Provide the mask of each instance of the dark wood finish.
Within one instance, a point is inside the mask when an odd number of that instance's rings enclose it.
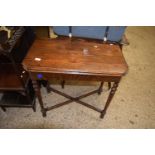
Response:
[[[36,110],[35,103],[35,99],[34,90],[32,88],[31,82],[26,90],[30,90],[28,91],[11,91],[9,90],[4,92],[0,101],[0,105],[3,109],[4,106],[5,108],[12,107],[27,108],[31,108],[35,111]]]
[[[21,64],[17,65],[19,69],[21,74],[20,75],[20,80],[18,77],[14,69],[12,64],[10,63],[5,64],[3,63],[1,64],[0,62],[0,90],[11,90],[9,91],[18,90],[23,90],[25,89],[22,84],[21,82],[21,78],[25,84],[25,86],[26,86],[29,80],[29,77],[27,72],[22,68]]]
[[[21,47],[19,42],[23,39],[23,35],[26,31],[27,30],[23,27],[18,27],[13,33],[12,37],[4,42],[0,44],[0,57],[2,57],[2,59],[0,59],[0,92],[4,93],[2,98],[0,101],[0,106],[3,110],[3,111],[7,110],[4,108],[9,107],[31,107],[34,111],[36,110],[35,101],[35,97],[32,85],[27,71],[25,71],[20,63],[15,60],[14,54],[20,51],[19,56],[24,51],[17,50],[17,45],[21,50],[20,46]],[[23,47],[27,48],[28,44],[27,43],[29,42],[26,42],[26,46]]]
[[[100,95],[103,90],[102,90],[104,83],[105,82],[101,82],[98,93]]]
[[[5,112],[6,112],[6,108],[2,107],[0,108]]]
[[[64,90],[65,80],[62,80],[61,85]]]
[[[33,87],[35,91],[36,95],[38,98],[41,109],[41,111],[44,118],[46,116],[46,112],[44,107],[41,94],[40,90],[40,86],[39,88],[37,81],[32,78],[32,81]]]
[[[111,82],[108,82],[108,88],[110,91],[111,87]]]
[[[101,111],[101,116],[99,117],[103,118],[104,118],[104,117],[106,113],[106,111],[109,106],[112,99],[113,98],[118,86],[119,82],[114,82],[113,86],[112,87],[109,95],[105,106],[102,112]]]
[[[7,32],[3,30],[4,31],[0,31],[0,44],[5,42],[8,38]]]
[[[50,86],[51,91],[56,93],[60,95],[69,99],[69,100],[58,104],[50,107],[47,107],[46,110],[47,111],[54,109],[59,107],[70,103],[74,101],[75,102],[83,105],[92,109],[96,111],[100,112],[103,110],[100,110],[97,108],[82,101],[80,99],[84,98],[91,95],[99,92],[100,90],[100,88],[91,92],[90,92],[86,94],[84,94],[78,97],[71,97],[71,96],[61,92],[51,87]]]
[[[67,73],[50,73],[42,72],[40,69],[40,72],[32,72],[33,74],[34,79],[40,80],[41,79],[45,79],[43,80],[50,79],[54,79],[62,81],[63,80],[67,81],[68,80],[75,80],[75,79],[79,81],[95,81],[102,82],[100,81],[112,82],[111,79],[113,79],[113,83],[115,81],[119,81],[117,80],[121,77],[117,76],[105,76],[97,74],[95,75],[88,75],[84,73],[78,74],[80,73],[76,74],[70,74],[66,72]],[[39,78],[38,75],[41,75],[42,77],[43,78]]]
[[[95,41],[75,38],[70,39],[70,38],[60,37],[62,38],[50,39],[37,39],[32,46],[28,53],[23,62],[24,69],[30,73],[34,88],[39,100],[40,105],[43,116],[46,116],[46,112],[48,111],[70,103],[74,101],[101,113],[101,118],[103,118],[106,111],[114,95],[119,82],[122,76],[126,73],[128,68],[119,45],[111,45],[107,44],[99,43]],[[64,85],[64,81],[72,79],[76,80],[95,81],[100,81],[101,83],[100,87],[96,90],[78,97],[72,97],[53,88],[48,85],[49,90],[65,97],[70,100],[63,102],[51,107],[44,107],[42,99],[39,88],[36,81],[38,79],[42,79],[47,80],[52,78],[56,78],[62,81],[62,88]],[[110,94],[106,103],[104,110],[101,110],[82,101],[80,99],[93,94],[96,93],[100,94],[101,93],[104,82],[109,82],[109,87],[111,89]],[[114,86],[111,88],[110,83],[114,81]]]
[[[88,42],[84,40],[76,39],[72,40],[68,39],[63,39],[60,38],[56,39],[40,39],[36,40],[30,49],[28,54],[24,60],[23,63],[25,69],[34,72],[40,72],[51,73],[61,73],[77,75],[79,74],[82,75],[115,76],[121,76],[125,74],[127,70],[127,65],[124,58],[120,48],[118,45],[113,45],[111,46],[107,44],[102,44],[94,42]],[[42,60],[40,61],[35,61],[35,58],[39,58]]]

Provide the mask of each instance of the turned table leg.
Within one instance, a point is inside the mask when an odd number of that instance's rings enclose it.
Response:
[[[46,87],[47,93],[50,93],[51,92],[50,87],[50,83],[47,79],[47,83]]]
[[[111,87],[111,82],[108,82],[108,88],[110,91]]]
[[[112,99],[113,98],[118,86],[119,82],[114,82],[114,83],[111,89],[110,93],[106,102],[106,104],[104,108],[101,113],[101,116],[99,117],[104,118],[106,111],[109,106]]]
[[[33,88],[34,88],[37,99],[38,98],[41,109],[41,111],[44,118],[46,115],[46,111],[44,107],[41,94],[40,89],[38,85],[37,81],[32,79]]]
[[[64,79],[61,83],[62,89],[64,89],[65,81]]]
[[[104,83],[105,82],[101,82],[100,86],[98,90],[98,94],[100,95],[103,89],[102,90]]]

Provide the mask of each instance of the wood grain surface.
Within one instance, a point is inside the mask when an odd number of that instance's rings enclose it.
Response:
[[[59,73],[68,74],[92,75],[109,76],[120,76],[124,75],[127,71],[128,68],[120,48],[118,45],[113,45],[100,43],[93,41],[89,41],[82,39],[57,38],[55,39],[36,39],[29,51],[23,62],[23,65],[26,70],[33,72]]]

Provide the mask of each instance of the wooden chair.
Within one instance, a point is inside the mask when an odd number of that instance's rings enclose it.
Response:
[[[0,92],[3,93],[2,97],[0,101],[0,106],[3,111],[6,111],[7,106],[8,107],[23,107],[32,108],[34,112],[35,110],[36,112],[35,98],[35,94],[32,85],[31,81],[28,74],[23,68],[21,64],[22,59],[23,59],[26,52],[30,46],[31,42],[32,44],[33,37],[25,38],[28,34],[28,29],[24,27],[18,27],[15,31],[11,38],[6,41],[2,44],[0,44]],[[31,35],[31,31],[29,34]]]

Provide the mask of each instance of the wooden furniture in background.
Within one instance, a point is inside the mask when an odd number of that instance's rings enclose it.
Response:
[[[91,41],[83,39],[73,38],[72,39],[63,37],[61,37],[54,39],[37,39],[32,46],[29,51],[23,62],[24,69],[28,71],[31,77],[34,89],[37,97],[38,97],[43,117],[46,116],[46,112],[48,111],[70,103],[73,101],[77,103],[81,104],[96,111],[100,113],[101,118],[103,118],[110,103],[115,93],[122,76],[126,73],[128,68],[119,45],[112,45],[100,43],[91,40]],[[53,78],[62,80],[62,81],[71,79],[76,80],[93,81],[97,81],[101,82],[100,88],[96,90],[78,97],[73,97],[59,91],[53,88],[49,84],[49,90],[59,94],[67,98],[69,100],[50,107],[44,107],[44,105],[40,91],[37,83],[37,79],[43,79],[47,80]],[[106,103],[104,108],[100,109],[82,101],[80,99],[93,94],[96,93],[100,94],[101,93],[104,82],[112,82],[114,83],[111,89]]]
[[[30,46],[28,38],[27,37],[27,41],[22,48],[17,48],[23,41],[24,40],[22,40],[20,44],[20,39],[23,39],[23,35],[25,35],[26,31],[27,30],[23,27],[18,27],[20,28],[17,28],[12,37],[3,43],[0,44],[0,92],[3,93],[2,97],[0,101],[0,107],[5,111],[6,111],[6,107],[29,107],[33,108],[34,112],[36,110],[35,101],[35,94],[32,85],[31,81],[27,72],[25,71],[20,63],[20,58],[22,61],[22,57],[24,56],[23,50],[20,49],[24,48],[24,50],[26,50],[26,46]],[[17,57],[14,56],[16,55]]]

